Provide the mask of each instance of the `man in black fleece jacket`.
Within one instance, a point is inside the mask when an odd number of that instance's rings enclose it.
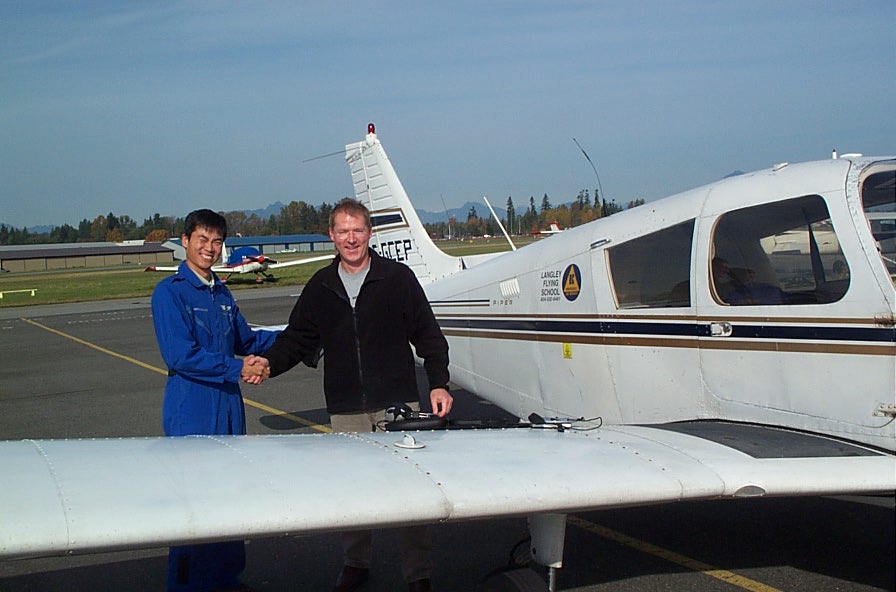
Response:
[[[369,211],[358,201],[346,197],[331,212],[329,233],[338,253],[333,263],[315,274],[305,287],[289,318],[289,324],[263,356],[253,361],[269,366],[271,377],[285,372],[300,362],[315,366],[322,347],[325,357],[324,392],[333,430],[339,432],[371,432],[384,417],[384,410],[391,403],[404,402],[416,405],[419,399],[411,344],[424,362],[433,412],[442,418],[449,413],[453,400],[448,391],[448,346],[419,282],[407,266],[380,256],[369,247],[372,229]],[[411,591],[430,590],[431,563],[428,531],[425,526],[398,529],[402,551],[403,573]],[[367,580],[371,558],[371,532],[343,533],[344,565],[333,590],[340,592],[359,589]]]

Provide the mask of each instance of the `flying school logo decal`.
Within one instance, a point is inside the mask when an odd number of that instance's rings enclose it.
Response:
[[[562,288],[565,298],[570,301],[576,300],[580,292],[581,280],[581,276],[579,268],[574,264],[570,264],[563,273],[562,282]]]
[[[545,270],[541,272],[541,284],[540,301],[545,302],[552,302],[561,301],[561,294],[569,301],[573,301],[577,299],[581,289],[581,273],[577,265],[571,264],[561,273],[560,269]]]

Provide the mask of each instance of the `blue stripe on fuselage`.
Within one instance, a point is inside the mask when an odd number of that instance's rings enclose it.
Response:
[[[710,337],[709,323],[632,322],[604,320],[489,319],[481,318],[439,318],[439,324],[444,329],[456,329],[580,334],[661,336],[668,337]],[[745,325],[732,323],[732,333],[730,337],[737,338],[780,340],[843,341],[883,343],[896,343],[896,329],[887,327],[873,328],[869,327],[817,326]]]

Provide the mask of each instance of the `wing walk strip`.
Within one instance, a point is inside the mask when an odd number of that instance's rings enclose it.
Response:
[[[782,592],[775,588],[699,561],[585,520],[573,515],[567,515],[568,523],[609,540],[666,560],[696,572],[700,572],[717,579],[752,592]],[[148,370],[167,376],[167,371],[81,339],[24,317],[22,321],[100,352],[137,365]],[[293,414],[282,411],[244,397],[245,403],[256,408],[323,432],[332,432],[329,427],[314,423]]]
[[[110,350],[34,321],[24,317],[20,320],[57,335],[71,340],[100,352],[137,365],[148,370],[167,376],[167,371],[158,367]],[[244,403],[261,410],[290,420],[301,425],[326,433],[333,431],[329,427],[312,422],[294,414],[278,410],[250,399],[243,397]]]

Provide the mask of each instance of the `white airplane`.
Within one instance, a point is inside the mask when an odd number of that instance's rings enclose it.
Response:
[[[243,247],[234,250],[226,263],[211,268],[225,282],[234,274],[253,273],[258,283],[265,281],[275,281],[273,274],[267,273],[269,270],[289,266],[299,265],[332,259],[334,255],[332,254],[288,261],[280,263],[273,259],[259,252],[254,247]],[[178,266],[147,266],[144,271],[161,272],[173,272],[178,270]],[[226,248],[221,254],[223,259]]]
[[[517,251],[463,258],[446,255],[428,238],[371,124],[364,140],[345,146],[356,194],[371,209],[375,232],[370,244],[381,254],[409,265],[420,279],[450,344],[452,382],[525,419],[517,429],[465,429],[412,432],[416,420],[394,423],[401,433],[19,441],[0,442],[0,473],[17,486],[0,489],[0,558],[55,555],[233,539],[510,516],[529,516],[534,560],[549,567],[549,589],[562,562],[566,515],[578,511],[700,500],[839,494],[894,494],[896,487],[896,289],[870,229],[868,214],[894,207],[896,159],[854,157],[773,168],[728,179],[577,227]],[[766,237],[802,233],[809,251],[766,252]],[[839,249],[817,247],[817,230],[834,231]],[[333,473],[333,464],[350,465],[352,470]]]

